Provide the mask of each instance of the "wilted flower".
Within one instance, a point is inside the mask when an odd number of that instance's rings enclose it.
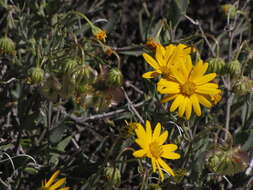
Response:
[[[164,175],[162,171],[163,168],[166,172],[167,172],[173,176],[175,175],[173,171],[168,165],[162,158],[171,159],[180,159],[180,154],[173,152],[178,149],[177,145],[173,144],[167,144],[163,145],[167,139],[168,135],[168,131],[164,131],[161,135],[161,125],[159,122],[156,126],[153,132],[152,131],[151,126],[149,121],[146,121],[146,131],[144,128],[140,123],[136,123],[136,127],[135,132],[138,138],[134,141],[141,147],[141,149],[134,152],[132,156],[138,157],[136,158],[146,157],[150,158],[152,163],[153,171],[154,173],[158,169],[160,177],[161,177],[162,181],[164,180]]]
[[[246,152],[242,151],[240,147],[227,148],[223,147],[218,147],[210,151],[207,155],[207,164],[210,169],[214,172],[221,175],[233,175],[240,172],[244,171],[247,167],[249,162],[249,159]]]

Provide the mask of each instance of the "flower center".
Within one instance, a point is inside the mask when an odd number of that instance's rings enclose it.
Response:
[[[162,149],[160,145],[155,141],[151,143],[150,143],[149,147],[150,149],[151,155],[156,158],[159,158],[162,153]]]
[[[181,86],[181,90],[184,95],[190,96],[195,93],[196,87],[196,86],[193,82],[187,81]]]

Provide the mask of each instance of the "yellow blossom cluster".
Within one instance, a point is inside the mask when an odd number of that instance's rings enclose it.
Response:
[[[161,101],[163,104],[169,101],[173,101],[171,105],[169,110],[172,112],[178,109],[178,113],[180,117],[186,116],[186,119],[189,120],[193,109],[197,116],[201,116],[201,110],[200,105],[210,108],[218,102],[221,98],[221,91],[218,87],[218,84],[211,82],[216,76],[216,73],[205,74],[208,68],[208,63],[203,62],[202,60],[198,60],[194,65],[192,62],[191,53],[197,51],[193,48],[183,44],[175,45],[172,44],[165,47],[161,45],[157,46],[155,53],[155,58],[146,53],[142,54],[147,63],[152,66],[154,70],[143,74],[143,78],[153,78],[158,76],[162,76],[157,84],[157,91],[160,93],[165,95]]]

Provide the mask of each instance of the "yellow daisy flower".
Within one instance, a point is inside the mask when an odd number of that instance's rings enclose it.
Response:
[[[180,155],[174,152],[178,148],[177,145],[173,144],[167,144],[163,145],[167,139],[168,135],[168,131],[164,131],[161,135],[161,125],[159,122],[156,126],[153,133],[152,132],[151,126],[149,121],[146,121],[146,131],[143,126],[139,123],[136,124],[137,128],[135,130],[136,136],[137,134],[137,138],[135,141],[141,148],[141,149],[134,152],[132,156],[139,158],[143,157],[147,157],[151,159],[152,167],[154,173],[158,169],[160,177],[161,177],[162,181],[164,180],[164,175],[162,171],[162,169],[173,176],[175,176],[174,172],[162,158],[171,159],[179,159]]]
[[[155,53],[155,59],[146,53],[142,54],[146,62],[156,70],[148,72],[147,72],[142,75],[143,78],[153,78],[162,74],[164,78],[171,77],[172,73],[171,72],[171,68],[176,64],[180,64],[184,63],[187,58],[190,58],[190,53],[191,53],[196,50],[195,49],[190,47],[183,44],[178,44],[180,45],[169,45],[165,47],[161,45],[157,45]]]
[[[212,105],[208,96],[216,95],[221,93],[221,89],[218,89],[218,84],[209,82],[216,77],[216,73],[205,74],[205,73],[209,65],[201,60],[200,59],[194,67],[191,60],[192,59],[187,59],[186,63],[180,67],[173,67],[173,73],[175,77],[175,80],[170,80],[162,79],[158,82],[157,86],[157,90],[162,94],[168,94],[160,101],[163,103],[174,100],[170,108],[171,112],[175,111],[178,107],[179,116],[182,117],[185,113],[187,121],[191,117],[192,106],[197,116],[201,116],[201,111],[200,104],[206,107],[210,108]]]
[[[105,42],[107,35],[105,31],[103,30],[98,30],[98,31],[94,33],[95,38],[98,40]]]
[[[47,182],[45,179],[45,182],[42,182],[42,186],[37,190],[69,190],[69,187],[65,187],[59,188],[61,186],[66,182],[66,178],[62,178],[59,180],[55,182],[56,179],[60,172],[60,170],[57,170],[51,177]]]

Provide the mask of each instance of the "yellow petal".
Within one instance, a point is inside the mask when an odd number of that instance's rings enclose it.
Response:
[[[165,144],[163,143],[167,140],[168,136],[168,131],[167,130],[165,131],[161,134],[157,140],[158,144],[160,145]]]
[[[180,87],[178,83],[164,79],[162,78],[157,84],[157,91],[161,93],[162,94],[175,94],[180,92]]]
[[[57,170],[51,177],[48,182],[45,183],[45,187],[47,187],[47,188],[51,186],[51,185],[55,180],[59,174],[60,172],[60,170]]]
[[[162,145],[162,148],[164,152],[172,152],[178,149],[178,146],[175,144],[164,144],[166,145]]]
[[[179,111],[178,109],[179,113],[179,115],[181,118],[184,114],[186,107],[186,102],[185,97],[183,97],[182,102],[179,106]]]
[[[182,71],[180,70],[182,69],[181,65],[179,66],[175,66],[171,68],[172,75],[173,75],[180,84],[184,84],[185,82],[188,78],[188,76],[183,75]]]
[[[160,102],[163,103],[165,103],[174,99],[179,95],[176,94],[174,95],[168,95],[163,98]]]
[[[159,162],[156,160],[156,164],[159,172],[160,178],[161,176],[161,181],[165,180],[164,179],[164,175],[161,169]]]
[[[146,132],[144,128],[140,123],[136,123],[136,125],[135,132],[138,138],[142,138],[146,136]]]
[[[66,178],[63,178],[59,180],[50,187],[49,190],[55,190],[66,182]]]
[[[216,73],[212,73],[205,75],[201,77],[197,78],[194,80],[192,81],[197,85],[202,85],[207,83],[214,79],[216,77]]]
[[[133,156],[138,158],[145,157],[147,153],[144,149],[139,149],[141,150],[138,150],[134,152],[133,151]]]
[[[164,162],[160,157],[158,160],[159,165],[170,174],[173,176],[175,176],[174,172],[173,171],[168,165],[166,162]]]
[[[200,116],[201,115],[201,111],[198,99],[195,94],[191,96],[190,95],[190,99],[192,103],[193,107],[194,110],[197,116]]]
[[[181,157],[180,154],[172,152],[162,152],[164,153],[160,156],[167,159],[173,159],[171,160],[178,159]]]
[[[154,59],[149,55],[145,53],[144,52],[143,56],[146,62],[156,70],[160,70],[160,66],[159,65],[156,61],[155,59]]]
[[[212,107],[212,103],[203,96],[199,95],[196,95],[200,103],[201,104],[208,108]]]
[[[157,70],[156,71],[152,71],[144,73],[142,76],[142,77],[147,79],[156,77],[160,75],[161,75],[161,71]]]
[[[153,171],[154,173],[156,171],[157,167],[155,162],[157,161],[152,157],[151,160]]]
[[[147,120],[146,123],[146,138],[147,142],[151,142],[152,138],[152,131],[150,122]]]
[[[67,187],[63,187],[65,188],[61,188],[58,190],[69,190],[71,188]]]
[[[160,67],[166,66],[165,65],[165,61],[163,56],[165,52],[163,51],[165,51],[163,47],[164,46],[158,46],[156,49],[156,56],[155,54],[156,59],[158,62]]]
[[[185,109],[186,115],[186,119],[189,120],[191,115],[192,109],[192,102],[191,101],[187,96],[185,100],[186,102],[186,111]]]
[[[171,57],[174,51],[175,47],[175,46],[171,44],[172,45],[166,46],[165,50],[166,49],[165,57],[165,61],[167,64],[167,65],[171,64],[170,60],[171,62]]]
[[[176,110],[179,106],[181,103],[182,105],[183,99],[184,101],[184,96],[180,94],[181,95],[177,95],[177,96],[173,102],[170,108],[171,113],[172,112]]]
[[[202,94],[213,95],[215,95],[219,93],[221,91],[218,89],[218,85],[214,83],[207,83],[200,86],[197,86],[195,92]]]
[[[144,137],[140,138],[137,138],[135,141],[140,147],[144,149],[147,148],[148,144]]]
[[[191,79],[194,80],[197,78],[203,76],[206,71],[208,67],[208,64],[207,63],[203,63],[203,61],[201,60],[199,60],[193,69],[192,73],[191,74]]]
[[[152,136],[152,141],[153,141],[160,136],[161,128],[161,124],[158,122],[154,130],[153,137]]]

